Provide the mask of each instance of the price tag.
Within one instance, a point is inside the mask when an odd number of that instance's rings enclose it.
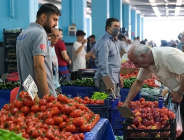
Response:
[[[161,87],[161,83],[159,81],[155,80],[155,84],[160,87]]]
[[[31,97],[32,99],[33,101],[36,95],[35,93],[39,92],[38,91],[37,87],[32,77],[30,76],[32,75],[28,75],[28,76],[25,80],[22,85],[23,85],[23,86],[27,91]]]

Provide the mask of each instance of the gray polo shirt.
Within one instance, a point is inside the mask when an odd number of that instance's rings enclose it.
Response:
[[[31,23],[29,27],[25,30],[21,32],[21,33],[17,38],[16,48],[17,62],[18,73],[20,78],[20,87],[19,91],[21,91],[25,90],[22,84],[29,74],[30,74],[36,83],[38,85],[35,75],[33,64],[34,66],[34,63],[33,56],[37,55],[41,55],[44,56],[45,67],[47,76],[47,81],[49,88],[50,93],[56,97],[56,94],[53,82],[52,62],[51,61],[49,52],[49,48],[48,43],[47,34],[44,28],[40,25],[36,23]],[[38,87],[38,95],[40,99],[41,97],[42,99],[43,95]]]
[[[114,84],[118,84],[119,82],[119,75],[121,67],[121,63],[119,51],[118,45],[116,40],[114,40],[112,36],[108,33],[107,32],[96,42],[95,47],[95,63],[97,67],[97,71],[94,78],[97,80],[101,80],[102,77],[106,76],[110,76],[111,79]]]

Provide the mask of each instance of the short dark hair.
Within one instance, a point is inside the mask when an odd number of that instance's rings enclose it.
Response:
[[[77,30],[76,35],[77,36],[85,36],[87,34],[85,32],[81,30]]]
[[[137,39],[141,38],[139,37],[138,35]]]
[[[118,22],[120,21],[116,18],[109,18],[106,20],[106,24],[105,29],[107,32],[107,27],[112,25],[112,22]]]
[[[56,15],[61,16],[60,10],[54,5],[49,3],[48,3],[41,5],[41,6],[37,13],[37,18],[39,18],[42,14],[46,14],[48,17],[52,14],[58,14]]]
[[[90,38],[94,38],[95,40],[95,35],[91,35]]]
[[[119,34],[118,39],[121,40],[122,40],[123,37],[126,41],[126,39],[125,35],[121,34]]]
[[[58,28],[59,31],[64,31],[62,29]]]

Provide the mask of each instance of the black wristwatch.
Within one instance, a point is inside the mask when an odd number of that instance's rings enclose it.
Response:
[[[178,95],[181,97],[184,95],[181,91],[178,90]]]

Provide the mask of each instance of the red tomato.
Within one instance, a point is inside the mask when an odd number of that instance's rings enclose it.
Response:
[[[59,115],[63,118],[63,121],[66,121],[68,118],[68,116],[64,114]]]
[[[28,92],[23,91],[22,90],[19,94],[19,98],[22,99],[30,94],[26,93]]]
[[[66,132],[68,132],[75,133],[76,131],[76,126],[72,124],[70,124],[66,126]]]
[[[60,110],[61,106],[60,102],[53,101],[52,104],[53,102],[52,107],[58,107]]]
[[[79,109],[72,111],[70,114],[70,116],[74,118],[79,117],[80,117],[85,113],[80,109]]]
[[[10,109],[10,105],[9,104],[5,104],[3,107],[3,109],[5,109],[7,111],[11,110]]]
[[[47,100],[45,99],[40,99],[39,101],[39,105],[42,106],[47,104]]]
[[[52,118],[52,112],[47,110],[47,111],[43,113],[43,118],[44,120],[48,118]]]
[[[11,114],[14,115],[18,112],[19,112],[19,108],[15,107],[11,109]]]
[[[50,125],[54,125],[55,123],[54,119],[52,118],[47,118],[45,121],[46,124]]]
[[[48,131],[50,130],[47,131],[45,136],[50,140],[53,140],[55,137],[53,133],[51,132],[53,131]]]
[[[55,122],[55,124],[59,125],[60,124],[63,122],[63,118],[62,117],[54,116],[53,118]]]
[[[50,102],[55,100],[55,97],[53,95],[49,94],[47,100],[47,102]]]
[[[72,106],[64,104],[61,108],[62,113],[69,114],[74,110],[75,110],[75,106]]]
[[[35,113],[36,113],[40,111],[40,106],[38,105],[34,105],[31,107],[31,111]]]
[[[36,140],[43,140],[43,138],[39,136],[39,137],[36,138]]]
[[[26,106],[24,106],[21,108],[21,112],[25,114],[26,115],[30,112],[30,108]]]
[[[55,116],[59,115],[60,111],[58,108],[59,107],[52,107],[51,109],[53,117],[54,116]]]
[[[31,136],[34,138],[36,138],[40,136],[40,134],[37,129],[35,130],[31,133]]]
[[[41,105],[43,106],[40,106],[40,111],[42,111],[43,112],[47,110],[45,109],[47,109],[45,105]]]
[[[83,117],[76,117],[78,118],[74,118],[72,122],[76,127],[79,127],[83,124],[87,122]]]
[[[85,139],[85,135],[82,133],[80,133],[78,134],[80,139],[83,140]]]
[[[68,124],[66,122],[62,122],[59,126],[61,130],[62,129],[66,127],[65,126]]]
[[[26,97],[23,102],[25,106],[30,107],[34,105],[35,103],[36,102],[32,100],[31,97]]]
[[[61,103],[66,103],[67,104],[69,102],[67,97],[62,94],[59,94],[57,97],[57,101],[59,101]]]
[[[24,116],[17,116],[19,117],[15,117],[14,121],[15,123],[22,122],[26,119],[25,118]]]
[[[82,124],[80,128],[81,132],[90,132],[92,127],[91,128],[91,124],[83,124],[83,126]]]
[[[14,106],[20,109],[23,105],[23,101],[21,100],[16,99],[14,102]]]
[[[86,101],[89,101],[89,97],[84,97],[85,102]]]
[[[53,103],[51,102],[50,102],[46,104],[47,109],[48,108],[52,108],[53,107]]]
[[[90,120],[89,114],[86,113],[86,114],[82,116],[88,121]]]

